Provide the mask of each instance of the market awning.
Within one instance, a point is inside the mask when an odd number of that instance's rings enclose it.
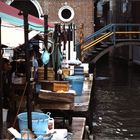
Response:
[[[19,15],[20,10],[6,4],[0,1],[0,16],[1,20],[8,22],[17,26],[22,26],[24,25],[23,16],[24,15]],[[35,30],[43,32],[44,30],[44,20],[38,18],[29,14],[28,17],[29,25],[29,29],[31,30]],[[51,28],[55,27],[54,26],[54,24],[52,23],[48,23],[48,27]]]
[[[23,44],[24,44],[24,29],[21,27],[16,27],[13,25],[7,22],[2,21],[1,32],[1,42],[2,44],[7,46],[11,48],[15,48]],[[40,31],[32,30],[31,32],[30,30],[28,36],[29,40],[33,38],[35,36],[40,33]]]
[[[23,15],[19,15],[20,10],[17,9],[2,2],[0,2],[0,17],[2,21],[1,30],[1,44],[13,48],[17,47],[23,44],[24,44],[24,24]],[[33,38],[35,36],[41,32],[44,32],[44,20],[38,18],[31,15],[28,15],[29,31],[29,40]],[[50,30],[52,30],[54,26],[54,24],[50,23],[48,23],[48,26]]]

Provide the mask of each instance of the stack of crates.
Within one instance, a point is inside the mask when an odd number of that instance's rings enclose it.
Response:
[[[47,70],[48,75],[47,80],[51,80],[49,81],[55,80],[55,73],[53,69],[54,68],[48,67]],[[38,70],[38,81],[40,81],[44,80],[44,67],[39,67]]]

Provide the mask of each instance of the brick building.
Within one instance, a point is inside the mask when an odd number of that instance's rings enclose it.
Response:
[[[85,37],[93,33],[94,31],[94,1],[92,0],[66,0],[68,1],[64,0],[23,0],[25,1],[17,0],[1,0],[4,2],[19,9],[28,11],[31,14],[37,17],[41,18],[41,15],[48,14],[48,21],[50,22],[66,24],[66,25],[71,23],[75,24],[76,28],[76,41],[79,41],[79,30],[80,24],[84,24],[84,37]],[[74,17],[69,21],[67,22],[61,21],[58,15],[60,9],[67,5],[67,6],[71,8],[73,13],[74,13]]]

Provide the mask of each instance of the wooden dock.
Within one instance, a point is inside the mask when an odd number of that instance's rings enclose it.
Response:
[[[78,117],[73,117],[72,120],[72,128],[73,138],[72,136],[73,140],[83,140],[84,136],[86,122],[86,118]]]
[[[91,93],[92,87],[92,81],[86,80],[84,81],[83,92],[81,96],[75,96],[74,98],[74,102],[56,102],[50,101],[50,97],[48,101],[47,98],[47,94],[41,93],[39,95],[36,104],[37,109],[40,109],[44,111],[42,112],[48,112],[48,111],[52,113],[52,116],[57,117],[64,117],[64,119],[68,119],[69,121],[69,125],[72,125],[72,132],[74,132],[74,134],[75,140],[82,140],[83,136],[84,138],[84,133],[86,125],[89,127],[90,133],[92,133],[92,128],[93,108],[93,103],[92,98],[93,98]]]
[[[68,120],[69,124],[68,128],[71,128],[67,131],[72,130],[70,131],[72,134],[73,140],[81,140],[85,139],[88,140],[86,129],[86,126],[88,126],[91,133],[92,131],[92,115],[93,113],[91,105],[91,99],[92,81],[86,80],[84,81],[83,92],[81,96],[74,96],[74,101],[72,102],[62,102],[50,101],[50,97],[48,102],[47,97],[44,93],[40,93],[36,100],[35,101],[34,111],[38,110],[38,109],[44,112],[44,113],[49,111],[50,113],[51,111],[51,117],[57,118],[58,117],[62,117],[67,120]],[[7,132],[6,127],[3,127],[2,131],[0,132],[2,133],[1,136],[3,139],[3,140],[7,138],[8,140],[10,136]],[[63,129],[63,125],[59,128],[62,129]],[[3,138],[2,136],[3,134]]]

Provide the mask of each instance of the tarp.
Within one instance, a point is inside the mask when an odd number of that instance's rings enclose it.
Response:
[[[21,27],[16,27],[13,25],[7,22],[2,21],[1,32],[1,44],[5,45],[11,48],[19,47],[20,45],[24,44],[25,40],[24,42],[24,29]],[[29,31],[28,36],[29,40],[33,38],[35,36],[40,33],[40,31],[32,30],[33,31]]]
[[[20,10],[6,4],[0,1],[0,16],[1,20],[8,22],[17,26],[23,26],[24,24],[23,15],[18,14],[20,13]],[[40,31],[42,31],[43,33],[44,29],[44,20],[42,19],[40,19],[36,17],[29,14],[28,17],[29,25],[29,29]],[[55,27],[54,26],[54,24],[52,23],[48,23],[48,27],[51,28]]]
[[[24,44],[24,20],[23,15],[19,15],[20,10],[17,9],[4,3],[0,1],[0,17],[2,21],[1,30],[1,44],[5,45],[9,47],[14,48],[19,46],[23,44]],[[35,36],[41,32],[44,32],[44,20],[38,18],[31,15],[28,15],[29,33],[29,40],[33,38]],[[51,27],[51,29],[55,26],[51,23],[48,23],[48,28],[50,29]]]

